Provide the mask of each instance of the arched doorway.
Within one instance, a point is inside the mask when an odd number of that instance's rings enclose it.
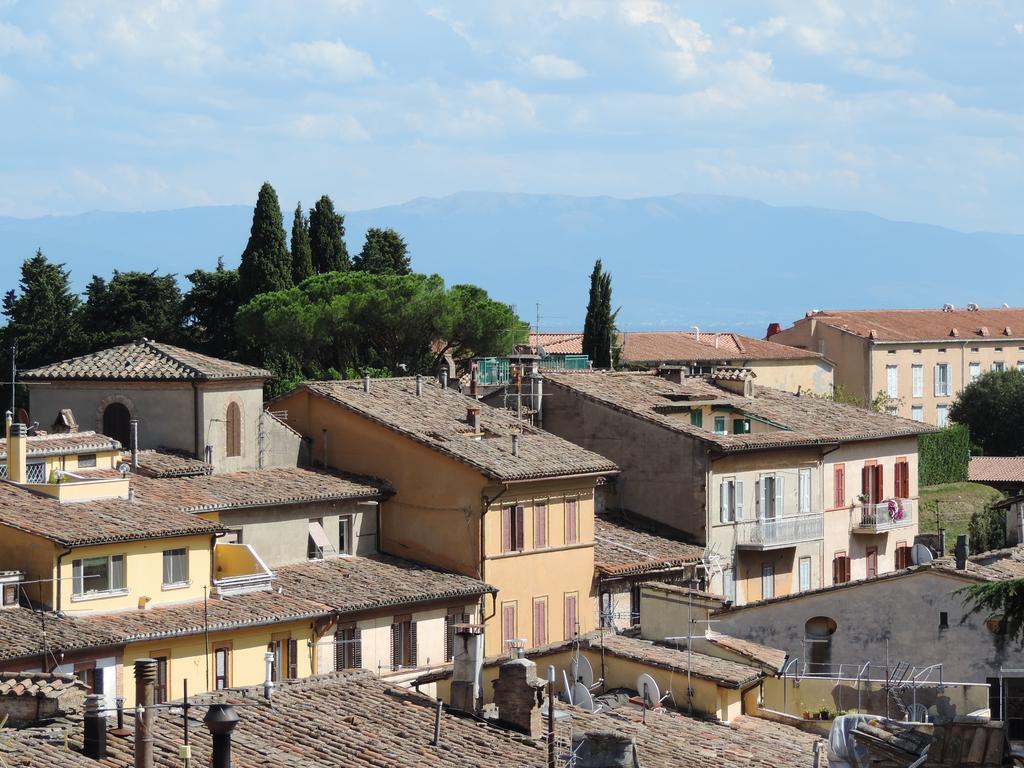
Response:
[[[837,628],[837,624],[833,619],[823,616],[817,616],[808,620],[805,625],[805,657],[807,661],[807,672],[811,674],[828,674],[831,670],[832,656],[831,639]]]
[[[102,419],[102,430],[103,434],[120,442],[122,446],[126,448],[130,447],[130,425],[131,415],[127,407],[123,403],[115,402],[110,404],[104,409]]]

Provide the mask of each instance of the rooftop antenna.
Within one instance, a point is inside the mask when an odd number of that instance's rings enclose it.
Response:
[[[11,371],[10,408],[12,413],[15,413],[16,404],[15,403],[15,383],[17,368],[16,369],[17,347],[17,340],[15,339],[11,347]]]

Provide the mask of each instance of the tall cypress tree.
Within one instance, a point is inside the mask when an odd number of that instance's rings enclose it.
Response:
[[[378,274],[406,275],[412,271],[406,243],[399,233],[393,229],[368,228],[362,250],[353,261],[353,269]]]
[[[303,213],[300,201],[295,209],[291,233],[292,280],[297,285],[313,274],[313,268],[308,225],[308,221]]]
[[[313,268],[316,273],[343,271],[350,269],[351,264],[344,240],[344,216],[335,212],[334,206],[329,196],[324,195],[316,203],[309,216],[309,233]]]
[[[70,287],[70,272],[61,264],[51,263],[40,249],[36,254],[22,263],[19,292],[9,291],[3,299],[3,313],[8,319],[3,341],[4,351],[17,341],[18,347],[18,368],[29,368],[79,354],[82,341],[78,310],[81,303]]]
[[[239,284],[241,301],[245,303],[254,296],[262,293],[286,289],[292,286],[292,266],[278,198],[274,188],[266,181],[260,190],[254,212],[250,236],[239,265]]]
[[[582,345],[582,352],[588,355],[594,368],[610,368],[612,363],[612,349],[614,342],[616,312],[611,310],[611,275],[603,271],[602,262],[598,259],[591,274],[589,299],[585,318]]]

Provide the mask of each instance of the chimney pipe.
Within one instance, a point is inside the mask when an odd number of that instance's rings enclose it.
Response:
[[[421,375],[417,374],[415,380],[416,394],[417,398],[422,396],[422,388],[423,384]]]
[[[212,736],[212,768],[231,768],[231,749],[232,739],[231,735],[239,720],[233,706],[229,704],[218,703],[210,705],[203,721]]]
[[[273,678],[273,667],[275,659],[275,653],[267,651],[264,656],[265,664],[264,698],[269,701],[272,697],[274,685]]]
[[[519,454],[519,449],[520,439],[518,434],[512,434],[512,455],[518,458]]]
[[[90,694],[86,696],[84,715],[84,734],[83,751],[86,757],[97,760],[104,760],[107,756],[106,738],[107,734],[106,727],[106,721],[101,709],[104,698],[103,694]]]
[[[213,463],[213,445],[206,445],[204,451],[204,459],[206,463],[212,465]]]
[[[7,450],[8,479],[17,483],[27,483],[27,463],[26,459],[27,449],[27,426],[22,423],[13,423],[10,428]]]
[[[475,363],[471,371],[470,388],[470,396],[474,398],[477,396],[477,368]]]
[[[153,746],[153,728],[155,713],[155,686],[158,662],[150,657],[135,660],[134,669],[136,684],[135,728],[134,752],[135,768],[153,768],[154,763]]]
[[[5,437],[9,439],[10,435],[11,428],[13,421],[13,413],[11,410],[7,410],[5,414]]]
[[[938,531],[938,554],[940,557],[946,555],[945,538],[945,528],[940,527]]]
[[[467,422],[475,434],[480,432],[480,409],[479,405],[472,404],[467,406]]]
[[[131,461],[134,473],[138,471],[138,419],[134,418],[130,420]]]
[[[957,570],[964,570],[966,567],[966,562],[969,555],[969,534],[962,534],[957,537],[956,547],[954,553]]]
[[[440,373],[440,382],[443,389],[448,389],[448,372],[447,367],[443,367]]]
[[[369,393],[370,389],[370,378],[369,374],[364,374],[363,381],[363,389],[365,393]]]

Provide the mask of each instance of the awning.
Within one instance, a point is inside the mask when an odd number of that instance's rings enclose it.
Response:
[[[321,523],[314,521],[310,521],[308,525],[309,533],[314,542],[319,549],[324,550],[331,548],[331,544]]]

